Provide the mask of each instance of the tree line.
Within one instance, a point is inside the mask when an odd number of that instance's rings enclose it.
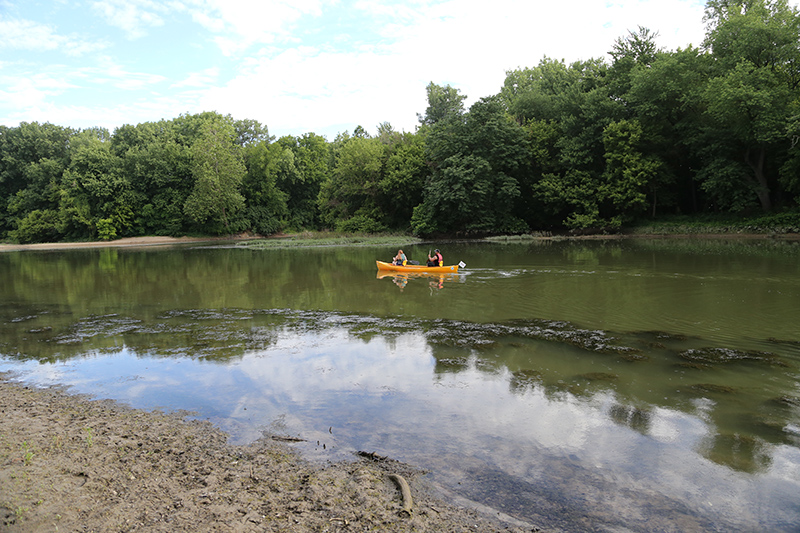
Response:
[[[414,132],[399,132],[383,122],[372,135],[360,126],[331,140],[313,133],[275,139],[261,123],[208,112],[107,130],[100,128],[77,130],[48,123],[22,123],[17,127],[0,126],[0,238],[21,242],[100,239],[142,235],[227,234],[249,231],[266,235],[281,231],[325,228],[343,232],[410,231],[419,235],[471,235],[586,228],[616,229],[638,220],[676,214],[776,212],[797,209],[800,186],[800,13],[785,0],[708,0],[705,10],[706,36],[701,46],[670,51],[658,47],[657,34],[642,26],[614,41],[608,60],[598,58],[568,63],[544,57],[536,66],[508,71],[501,90],[464,108],[465,96],[456,88],[431,83],[426,87],[428,104]]]

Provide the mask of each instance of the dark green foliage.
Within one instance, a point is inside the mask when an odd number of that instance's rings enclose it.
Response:
[[[379,222],[366,214],[360,213],[348,219],[338,221],[335,228],[337,232],[346,233],[378,233],[386,231],[387,228]]]
[[[440,121],[433,126],[428,134],[426,157],[431,161],[433,172],[425,188],[423,203],[413,210],[412,225],[415,232],[422,235],[438,233],[462,233],[466,234],[525,231],[528,227],[519,216],[521,200],[520,180],[526,164],[527,142],[524,130],[506,114],[499,97],[480,99],[463,118],[456,116]]]
[[[16,128],[0,127],[0,235],[13,231],[21,220],[34,210],[44,210],[56,208],[58,201],[58,183],[62,173],[69,163],[69,140],[75,134],[74,130],[50,124],[28,123],[23,122]]]
[[[342,231],[382,231],[387,229],[404,230],[408,228],[412,210],[421,201],[424,182],[427,172],[424,156],[424,146],[422,135],[395,132],[387,122],[379,126],[379,135],[375,137],[341,135],[332,145],[334,161],[330,177],[322,185],[319,196],[319,205],[322,222],[325,226]]]
[[[286,201],[287,215],[286,227],[293,229],[313,229],[319,226],[319,214],[317,203],[322,184],[330,178],[331,150],[325,138],[313,133],[307,133],[299,137],[283,137],[277,141],[280,146],[290,151],[292,158],[290,162],[287,153],[284,165],[276,176],[276,186],[287,195]]]
[[[59,230],[60,222],[58,212],[51,210],[39,210],[37,209],[30,212],[17,223],[17,228],[10,233],[10,237],[17,242],[22,243],[52,242],[58,240],[61,235]]]
[[[245,149],[245,162],[247,170],[242,182],[242,191],[246,204],[246,211],[245,215],[250,224],[250,228],[255,232],[262,235],[269,235],[277,232],[285,227],[288,214],[287,203],[287,194],[278,187],[277,183],[282,173],[287,172],[287,167],[292,166],[293,156],[289,149],[284,149],[278,144],[269,144],[262,143],[250,146]]]
[[[235,131],[231,124],[223,120],[209,120],[200,128],[200,136],[192,146],[194,188],[184,204],[184,213],[196,223],[217,234],[232,233],[244,229],[231,222],[237,221],[237,215],[245,208],[245,200],[240,191],[242,181],[246,173],[246,168],[242,160],[241,147],[235,144]]]

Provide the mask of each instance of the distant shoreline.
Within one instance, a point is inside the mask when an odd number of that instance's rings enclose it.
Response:
[[[212,242],[238,242],[263,238],[262,237],[244,236],[209,237],[184,237],[151,236],[147,237],[136,237],[126,238],[109,241],[65,242],[22,244],[0,244],[0,252],[32,250],[52,250],[67,249],[100,248],[155,246]]]
[[[248,235],[239,235],[220,237],[179,237],[157,236],[133,237],[108,241],[62,242],[23,244],[0,244],[0,253],[5,252],[33,250],[49,251],[47,250],[160,246],[199,243],[230,242],[235,243],[239,242],[291,238],[293,235],[280,234],[267,237]],[[737,240],[754,239],[763,239],[793,241],[800,241],[800,233],[715,233],[706,232],[702,233],[632,233],[610,234],[566,235],[532,236],[530,235],[499,237],[476,240],[490,242],[522,242],[528,240],[609,240],[632,239],[733,239]],[[340,243],[336,237],[331,237],[332,244],[348,245],[348,243]],[[319,244],[319,238],[314,243]]]

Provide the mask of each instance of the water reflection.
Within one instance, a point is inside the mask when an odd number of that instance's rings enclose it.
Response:
[[[45,343],[82,349],[81,357],[22,365],[30,380],[71,384],[83,392],[115,397],[143,407],[169,406],[195,411],[231,432],[239,442],[257,438],[262,430],[306,439],[298,445],[311,455],[327,459],[348,458],[356,450],[376,451],[435,470],[435,476],[468,496],[518,516],[576,530],[592,522],[642,531],[681,522],[689,529],[747,528],[756,525],[779,531],[800,518],[797,506],[787,505],[786,487],[798,488],[799,453],[785,441],[735,428],[736,420],[758,412],[755,390],[736,400],[691,388],[697,377],[683,378],[672,393],[635,385],[654,365],[659,372],[681,361],[677,350],[671,360],[655,357],[632,362],[624,358],[626,338],[599,331],[586,331],[567,323],[542,321],[479,325],[453,321],[404,320],[321,312],[228,309],[173,311],[150,321],[110,315],[86,318],[61,331],[48,331]],[[744,358],[740,372],[767,371],[769,382],[779,380],[786,367]],[[781,408],[770,414],[778,425],[797,420],[796,401],[784,393]],[[758,477],[738,477],[730,472],[759,473]],[[679,391],[686,384],[691,392],[686,400]]]
[[[554,402],[579,401],[592,403],[599,395],[614,394],[614,404],[606,414],[613,422],[648,436],[654,407],[676,409],[701,418],[712,432],[696,450],[714,462],[753,474],[770,466],[763,444],[800,446],[800,438],[794,429],[800,417],[796,361],[776,353],[692,347],[701,341],[657,332],[622,334],[580,328],[565,321],[528,320],[483,324],[444,320],[406,320],[322,312],[301,312],[285,310],[175,310],[148,320],[118,315],[91,316],[59,326],[42,326],[49,313],[27,314],[13,318],[2,342],[2,353],[17,360],[35,359],[40,362],[66,361],[78,356],[116,354],[123,348],[132,355],[150,358],[190,357],[194,359],[228,363],[255,352],[269,352],[288,338],[311,334],[315,336],[346,336],[348,348],[379,339],[391,346],[402,335],[413,333],[424,343],[415,350],[432,354],[435,375],[477,373],[490,380],[502,375],[510,392],[522,396],[538,392]],[[761,375],[764,387],[735,386],[755,373]],[[317,389],[318,382],[307,386]],[[352,370],[357,375],[365,369]]]
[[[465,274],[449,273],[412,273],[381,271],[377,271],[377,279],[391,279],[402,291],[411,280],[418,281],[422,284],[426,283],[429,288],[437,290],[444,288],[445,283],[459,282],[464,283],[466,279]]]
[[[375,278],[373,251],[314,251],[184,250],[167,253],[108,251],[74,254],[0,254],[0,274],[15,281],[0,287],[0,368],[22,371],[31,382],[73,384],[80,392],[120,399],[136,406],[193,410],[231,432],[238,442],[253,440],[264,430],[308,439],[297,446],[310,455],[326,459],[351,457],[354,450],[375,451],[428,468],[434,477],[460,493],[514,515],[569,530],[585,530],[593,524],[634,531],[722,529],[791,531],[800,518],[800,343],[792,314],[800,293],[797,247],[780,247],[775,259],[764,250],[727,253],[728,248],[674,245],[680,260],[651,244],[608,243],[586,246],[551,244],[452,248],[476,267],[453,276]]]

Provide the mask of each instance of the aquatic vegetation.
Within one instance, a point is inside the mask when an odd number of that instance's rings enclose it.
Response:
[[[771,352],[716,348],[687,348],[698,345],[699,339],[657,331],[618,333],[601,329],[584,328],[565,320],[521,319],[485,323],[465,320],[409,318],[400,316],[282,308],[193,308],[159,311],[150,316],[133,317],[115,313],[90,315],[75,320],[68,314],[47,313],[48,318],[59,317],[45,330],[34,312],[19,312],[26,319],[13,323],[13,333],[0,341],[5,354],[42,360],[118,353],[121,347],[139,357],[229,361],[278,346],[283,339],[296,337],[301,347],[307,338],[314,344],[333,335],[345,337],[354,344],[378,342],[391,347],[401,336],[407,336],[433,356],[432,379],[443,381],[461,372],[477,373],[506,381],[509,392],[521,396],[542,394],[557,401],[577,399],[592,404],[595,398],[614,397],[613,404],[605,414],[615,423],[646,435],[652,430],[650,406],[682,409],[689,401],[710,398],[706,414],[722,433],[742,431],[770,443],[798,445],[798,435],[788,431],[800,402],[790,389],[772,393],[775,398],[729,386],[723,376],[704,377],[709,370],[725,365],[728,370],[747,372],[748,367],[735,368],[737,364],[761,364],[764,372],[784,373],[785,361]],[[716,443],[716,461],[731,463],[734,468],[757,468],[760,459],[747,456],[748,446],[739,446],[733,459],[725,459],[726,444]],[[661,368],[674,370],[675,387],[660,390],[641,383],[643,376],[651,376]],[[738,402],[751,402],[751,406],[739,408]],[[703,378],[693,377],[693,371],[703,372]],[[638,364],[635,369],[623,363]]]
[[[739,350],[727,348],[705,348],[701,349],[690,349],[679,353],[680,357],[693,363],[698,363],[707,365],[746,362],[752,362],[765,363],[771,366],[787,367],[789,365],[783,361],[775,354],[768,352]]]
[[[434,371],[436,374],[455,373],[461,372],[469,368],[469,359],[465,357],[461,358],[437,358],[436,361]]]
[[[711,394],[729,394],[733,393],[737,391],[737,389],[733,387],[723,385],[708,383],[699,383],[699,384],[690,385],[690,389],[704,394],[708,393]]]
[[[82,343],[86,340],[95,337],[111,337],[120,335],[134,331],[140,327],[142,321],[140,320],[119,316],[118,314],[111,314],[99,316],[90,316],[80,320],[75,323],[69,332],[56,336],[53,340],[58,344],[78,344]]]
[[[797,341],[780,339],[773,337],[769,337],[767,341],[774,344],[796,347],[800,348],[800,341]]]
[[[567,322],[531,319],[514,321],[500,324],[488,324],[438,320],[427,331],[428,340],[433,344],[476,348],[493,344],[502,338],[522,338],[566,343],[592,352],[622,356],[631,360],[644,360],[636,356],[641,355],[641,350],[633,347],[619,344],[619,339],[604,331],[579,328]]]
[[[800,408],[800,397],[787,395],[782,396],[771,400],[781,406],[788,407],[793,407]]]
[[[763,413],[748,415],[746,422],[750,431],[766,441],[775,444],[784,444],[797,446],[800,442],[799,435],[794,434],[791,430],[791,425],[787,423],[786,419],[774,413]]]
[[[706,370],[714,368],[712,365],[693,362],[679,362],[676,366],[680,368],[683,368],[695,370]]]
[[[575,376],[579,379],[584,379],[590,381],[598,381],[613,382],[619,379],[619,375],[610,373],[598,372],[589,372],[591,373],[586,373]]]
[[[399,234],[361,234],[318,232],[304,232],[306,233],[294,234],[280,238],[262,239],[243,242],[235,244],[236,248],[261,249],[293,248],[302,247],[337,246],[361,246],[365,245],[378,246],[406,246],[422,242],[420,238]]]
[[[620,358],[626,361],[633,362],[649,361],[650,356],[640,351],[635,350],[631,350],[631,351],[619,353]]]

